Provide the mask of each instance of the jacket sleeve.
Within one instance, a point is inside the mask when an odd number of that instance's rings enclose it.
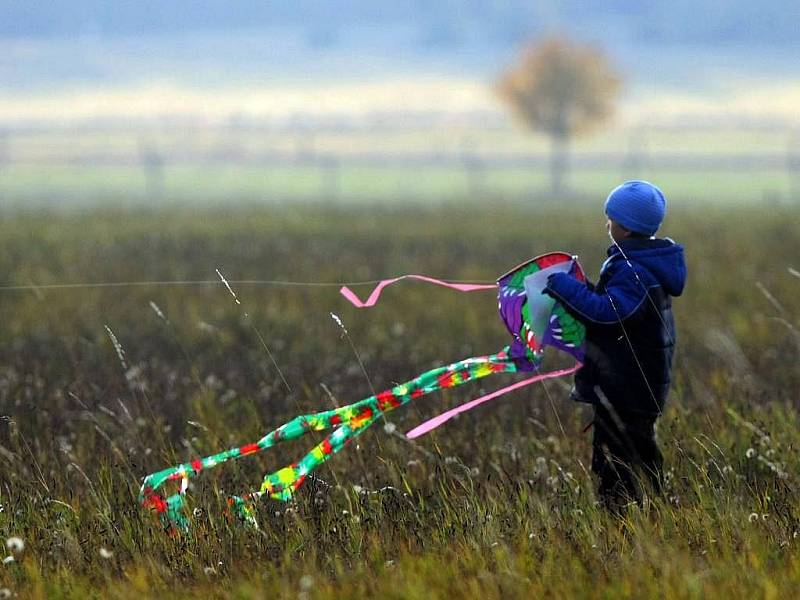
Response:
[[[603,324],[617,323],[633,315],[647,298],[647,284],[645,278],[634,273],[631,268],[626,265],[611,276],[603,293],[598,293],[573,277],[565,273],[558,273],[551,276],[544,291],[561,302],[572,311],[585,320]]]

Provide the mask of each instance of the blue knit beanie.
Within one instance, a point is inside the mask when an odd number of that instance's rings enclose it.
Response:
[[[623,183],[610,192],[605,204],[605,212],[607,216],[625,228],[637,233],[649,235],[654,235],[660,226],[665,216],[666,210],[666,200],[660,189],[649,182],[638,180],[631,180]]]

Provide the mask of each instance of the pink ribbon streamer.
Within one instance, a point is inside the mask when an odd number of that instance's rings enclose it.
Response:
[[[359,308],[373,307],[376,304],[384,288],[394,283],[404,279],[414,279],[453,289],[462,292],[469,292],[483,290],[494,289],[498,288],[496,284],[468,284],[452,283],[422,275],[412,274],[397,277],[380,281],[370,294],[366,301],[361,301],[352,290],[345,286],[340,289],[340,293],[355,306]]]
[[[568,375],[573,373],[582,367],[582,363],[578,362],[572,367],[549,372],[543,374],[539,374],[473,400],[445,412],[419,425],[407,433],[406,437],[410,439],[414,439],[423,435],[438,427],[460,413],[466,412],[482,404],[512,391],[539,381]]]

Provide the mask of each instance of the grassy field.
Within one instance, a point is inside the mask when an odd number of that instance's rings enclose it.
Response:
[[[411,282],[388,289],[379,307],[363,312],[344,303],[335,286],[235,285],[241,306],[216,279],[215,268],[231,280],[318,282],[360,281],[413,272],[461,280],[490,280],[525,258],[554,249],[574,251],[594,278],[607,246],[601,211],[595,206],[450,204],[403,210],[384,207],[360,209],[321,205],[182,211],[6,213],[0,224],[0,269],[3,285],[42,287],[0,292],[0,537],[22,539],[24,549],[6,547],[0,571],[0,597],[137,597],[141,596],[354,598],[537,597],[792,597],[800,593],[800,531],[799,468],[800,245],[794,208],[675,207],[662,232],[686,244],[690,283],[675,305],[679,336],[673,392],[659,431],[669,470],[666,494],[618,519],[597,508],[588,467],[590,413],[566,400],[567,382],[549,382],[474,411],[412,444],[399,434],[435,413],[513,380],[507,375],[423,399],[390,415],[391,427],[376,426],[324,466],[289,505],[264,500],[257,508],[258,531],[225,517],[225,497],[256,488],[262,476],[304,453],[312,443],[305,440],[207,473],[190,488],[191,533],[172,538],[135,502],[142,476],[172,464],[250,441],[297,414],[354,401],[441,363],[497,350],[508,341],[491,292],[464,295]],[[208,280],[198,285],[50,289],[49,283]],[[329,313],[334,311],[347,328],[357,356]],[[258,340],[261,334],[290,389]],[[122,346],[118,355],[106,327]]]
[[[416,205],[455,203],[467,196],[479,196],[486,201],[519,202],[544,199],[550,194],[550,180],[546,171],[523,168],[491,168],[475,176],[459,167],[343,166],[334,172],[327,168],[308,166],[252,166],[230,165],[193,166],[168,166],[163,173],[163,189],[158,198],[152,196],[142,169],[135,166],[89,167],[39,166],[11,166],[0,170],[0,198],[7,198],[10,206],[57,209],[92,208],[102,207],[110,201],[133,208],[177,207],[201,204],[212,208],[234,203],[267,206],[291,202],[313,202],[320,197],[330,197],[334,202],[370,206],[376,203],[393,204],[403,198]],[[786,170],[702,171],[648,168],[635,171],[576,169],[570,174],[568,197],[573,198],[602,198],[622,180],[636,178],[656,181],[671,192],[670,199],[681,204],[741,204],[753,201],[789,205],[800,186],[798,176]]]

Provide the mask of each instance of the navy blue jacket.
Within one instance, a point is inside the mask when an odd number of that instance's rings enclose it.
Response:
[[[651,415],[661,414],[667,397],[676,333],[670,298],[682,294],[686,278],[686,268],[682,246],[668,239],[642,239],[634,238],[610,247],[596,286],[583,283],[564,273],[551,276],[545,292],[559,300],[577,318],[586,325],[586,357],[583,368],[576,374],[574,398],[592,403],[600,402],[594,389],[597,385],[615,409],[621,413]]]

